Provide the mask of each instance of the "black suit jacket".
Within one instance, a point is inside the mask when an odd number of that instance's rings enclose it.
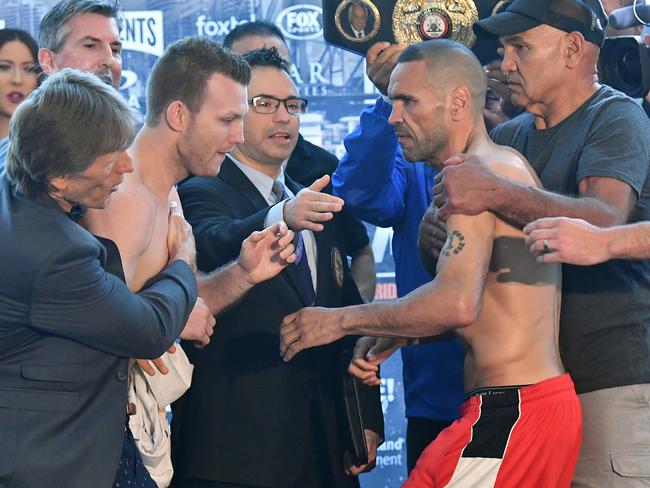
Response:
[[[185,396],[173,406],[172,437],[176,479],[197,478],[252,486],[277,487],[292,484],[305,466],[305,446],[316,441],[333,460],[331,468],[339,487],[355,486],[357,480],[344,476],[342,460],[346,433],[342,412],[341,377],[341,356],[348,341],[301,352],[292,362],[284,363],[279,353],[279,326],[285,316],[306,306],[290,266],[276,277],[256,286],[238,303],[218,317],[215,332],[209,345],[200,351],[189,346],[186,350],[195,367],[192,386]],[[262,229],[269,207],[265,199],[235,164],[227,158],[218,176],[211,178],[193,178],[182,185],[179,190],[186,216],[194,228],[200,270],[209,271],[236,258],[243,240],[253,231]],[[361,302],[360,297],[346,269],[343,285],[339,286],[334,278],[331,257],[341,245],[340,237],[329,223],[323,232],[315,234],[318,251],[318,279],[316,305],[335,307]],[[374,430],[384,433],[378,389],[366,389],[365,407]],[[310,430],[310,407],[316,405],[327,435],[314,440]],[[300,188],[287,177],[286,184],[295,193]]]
[[[53,200],[32,201],[16,193],[4,174],[0,174],[0,405],[0,487],[41,488],[110,488],[115,478],[124,436],[128,357],[157,358],[171,345],[182,329],[196,299],[196,281],[190,268],[183,262],[174,263],[150,281],[149,287],[134,295],[119,278],[107,273],[107,248],[80,226],[67,217]],[[116,268],[109,271],[120,273],[118,249],[108,240],[118,260]]]

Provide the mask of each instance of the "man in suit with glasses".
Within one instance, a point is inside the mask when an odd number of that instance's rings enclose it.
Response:
[[[219,316],[219,325],[209,346],[200,350],[188,347],[186,352],[195,366],[193,383],[187,394],[173,405],[172,440],[176,471],[175,486],[208,488],[259,487],[358,487],[355,475],[372,465],[383,430],[378,388],[362,389],[361,402],[366,419],[366,439],[371,453],[369,466],[344,465],[346,430],[341,383],[347,362],[344,353],[354,342],[340,342],[305,355],[298,362],[288,364],[277,354],[279,325],[284,315],[306,306],[338,307],[362,301],[349,274],[335,215],[344,206],[341,199],[320,192],[330,179],[326,176],[303,190],[283,173],[282,165],[292,152],[298,136],[299,115],[306,110],[307,101],[299,97],[286,65],[275,49],[260,49],[244,55],[253,69],[249,86],[249,111],[244,120],[244,140],[225,160],[217,177],[191,179],[178,188],[186,216],[194,227],[199,268],[207,272],[236,258],[242,240],[253,231],[283,219],[296,234],[296,262],[270,281],[255,285],[246,297]]]

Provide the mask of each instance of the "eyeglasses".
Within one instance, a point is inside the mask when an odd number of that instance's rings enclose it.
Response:
[[[281,103],[283,103],[288,113],[293,115],[305,113],[308,103],[306,99],[295,97],[291,97],[284,99],[280,99],[269,96],[257,96],[250,99],[249,103],[254,112],[262,114],[274,114],[279,108]]]

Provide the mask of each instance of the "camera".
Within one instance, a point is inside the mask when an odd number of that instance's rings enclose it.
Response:
[[[643,37],[635,36],[607,37],[601,49],[598,65],[598,72],[600,81],[624,93],[633,98],[644,98],[650,90],[650,47],[645,45]],[[618,30],[645,25],[647,26],[650,21],[650,5],[642,4],[637,0],[633,6],[616,9],[608,17],[609,26]],[[650,33],[646,27],[646,33]]]
[[[606,38],[602,47],[598,63],[598,72],[600,81],[624,93],[633,98],[644,98],[650,90],[650,47],[646,46],[641,36],[621,36],[617,37]]]

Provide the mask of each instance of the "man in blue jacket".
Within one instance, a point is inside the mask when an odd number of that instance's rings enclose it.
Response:
[[[373,106],[362,111],[359,127],[345,138],[346,152],[333,176],[334,192],[345,200],[349,213],[355,217],[381,227],[394,227],[393,250],[397,291],[400,298],[432,279],[420,262],[417,250],[418,226],[432,199],[431,190],[435,173],[434,169],[422,162],[410,163],[405,160],[393,127],[387,123],[392,107],[386,95],[390,75],[404,46],[377,43],[369,49],[367,56],[367,74],[382,95]],[[455,338],[450,337],[430,344],[403,348],[402,352],[406,413],[408,421],[407,434],[407,464],[410,473],[423,449],[447,426],[458,417],[458,408],[463,399],[463,371],[464,351]],[[441,230],[440,239],[444,242],[446,234]],[[366,348],[373,351],[371,340]]]

